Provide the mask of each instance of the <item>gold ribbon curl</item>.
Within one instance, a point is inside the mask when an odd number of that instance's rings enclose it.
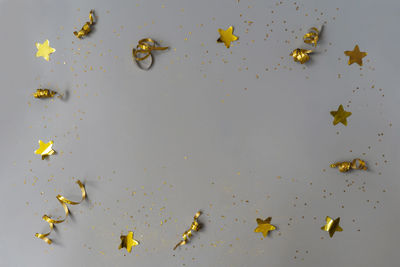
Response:
[[[94,10],[91,10],[89,13],[89,20],[91,21],[86,22],[82,28],[79,32],[75,31],[74,34],[77,38],[81,39],[83,37],[87,35],[91,32],[91,28],[90,26],[94,24]]]
[[[35,235],[36,237],[41,239],[50,245],[52,242],[51,238],[46,237],[50,235],[54,227],[54,224],[58,224],[63,222],[67,219],[69,212],[69,210],[67,204],[73,205],[77,205],[81,203],[86,197],[86,193],[85,188],[81,181],[77,179],[76,183],[80,186],[82,198],[79,202],[75,202],[68,199],[60,195],[55,196],[62,206],[65,212],[65,218],[61,220],[56,220],[51,218],[47,215],[43,215],[42,219],[48,223],[50,228],[49,232],[44,234],[36,233]]]
[[[332,169],[333,168],[338,168],[340,172],[347,172],[352,169],[357,170],[367,170],[367,167],[365,161],[362,160],[357,158],[358,159],[355,159],[351,162],[338,162],[330,165]]]
[[[146,70],[150,69],[153,63],[153,58],[152,51],[155,50],[165,50],[169,48],[170,47],[157,47],[157,42],[150,38],[145,38],[140,40],[139,39],[137,47],[132,50],[132,54],[135,61],[139,67],[140,68]],[[141,62],[149,57],[151,57],[151,61],[150,65],[146,68],[145,68],[140,64],[140,60]]]
[[[315,27],[311,27],[313,28],[310,28],[309,32],[304,35],[303,38],[303,39],[305,43],[313,45],[315,48],[317,45],[317,43],[319,39],[319,30]]]
[[[36,98],[52,98],[55,94],[56,96],[57,92],[47,89],[37,89],[35,93],[33,93],[33,96]]]
[[[178,243],[173,249],[174,250],[176,250],[177,247],[187,244],[192,235],[193,231],[198,232],[201,227],[200,223],[199,225],[197,218],[198,219],[201,214],[201,211],[198,211],[195,215],[192,223],[189,229],[183,233],[182,238],[183,240]]]
[[[308,54],[312,53],[314,51],[310,50],[309,50],[297,48],[298,49],[293,50],[293,52],[289,55],[292,56],[295,62],[301,62],[299,63],[303,64],[308,61],[309,61],[310,57]]]

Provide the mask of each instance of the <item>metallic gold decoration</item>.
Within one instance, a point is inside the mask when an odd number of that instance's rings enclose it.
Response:
[[[313,45],[315,48],[317,45],[317,43],[319,39],[319,31],[316,27],[312,27],[309,31],[309,32],[304,35],[303,38],[303,39],[305,43]]]
[[[339,226],[340,218],[340,217],[334,220],[328,216],[326,218],[326,225],[322,226],[321,229],[321,230],[329,232],[330,237],[332,238],[335,232],[341,232],[344,230]]]
[[[119,245],[119,249],[124,248],[126,248],[129,253],[131,252],[132,248],[132,246],[136,246],[140,244],[139,243],[137,240],[133,239],[133,233],[131,230],[126,236],[122,235],[120,236],[121,240],[121,244]]]
[[[182,238],[183,240],[178,243],[173,249],[174,250],[178,247],[184,245],[188,242],[192,235],[192,231],[196,231],[195,232],[199,231],[200,227],[201,227],[197,220],[201,213],[199,210],[195,215],[192,223],[189,229],[183,233]]]
[[[140,68],[146,70],[150,69],[153,63],[153,58],[152,51],[155,50],[165,50],[169,48],[170,47],[157,47],[157,42],[150,38],[145,38],[140,40],[139,39],[137,47],[133,49],[132,53],[135,61]],[[141,62],[149,57],[151,57],[151,62],[149,66],[145,68],[140,64],[140,60]]]
[[[42,156],[42,159],[43,161],[46,156],[48,156],[52,155],[56,152],[52,149],[53,141],[49,141],[48,143],[44,143],[43,141],[39,140],[39,148],[33,152],[36,154],[38,154]]]
[[[367,53],[365,52],[360,52],[358,45],[355,45],[353,51],[346,51],[344,52],[346,56],[350,56],[349,57],[348,65],[350,65],[354,63],[356,63],[360,66],[362,66],[363,65],[362,60],[363,57],[367,56]]]
[[[358,158],[356,159],[355,159],[351,162],[338,162],[330,165],[332,169],[333,168],[338,168],[340,172],[347,172],[351,169],[358,170],[367,170],[366,164],[365,161],[362,160]]]
[[[297,48],[298,49],[293,50],[293,52],[289,55],[292,56],[295,62],[300,62],[302,64],[307,63],[305,62],[309,61],[310,57],[308,54],[312,53],[314,51],[310,50],[309,50]]]
[[[333,124],[334,125],[338,125],[336,124],[341,123],[346,126],[347,126],[347,117],[351,116],[353,114],[350,112],[345,111],[342,105],[340,105],[337,111],[331,111],[330,114],[334,117]]]
[[[268,217],[267,219],[263,220],[259,218],[256,219],[258,225],[254,230],[255,233],[261,232],[265,238],[268,235],[269,231],[272,231],[276,229],[276,227],[270,224],[272,217]]]
[[[82,28],[79,32],[75,31],[74,34],[76,37],[81,39],[82,38],[85,36],[86,36],[91,32],[91,28],[90,26],[94,24],[94,10],[91,10],[89,14],[89,20],[91,21],[86,22]]]
[[[52,98],[55,94],[56,96],[57,92],[47,89],[37,89],[35,93],[33,93],[33,96],[36,98]]]
[[[69,210],[67,204],[73,205],[77,205],[81,203],[86,197],[86,193],[85,188],[81,181],[77,179],[76,183],[80,186],[82,198],[79,202],[75,202],[68,199],[60,195],[55,196],[59,202],[62,206],[64,210],[65,214],[65,218],[61,220],[56,220],[51,218],[47,215],[45,215],[41,218],[49,224],[50,230],[49,232],[44,234],[36,233],[35,235],[36,237],[41,239],[50,245],[53,241],[48,237],[52,231],[54,227],[54,224],[59,224],[63,222],[67,219],[69,212]]]
[[[227,48],[229,48],[231,44],[231,42],[238,40],[238,37],[234,35],[233,34],[233,28],[231,25],[227,30],[219,29],[218,30],[220,37],[217,41],[217,42],[222,43],[224,43]]]
[[[49,40],[47,40],[43,43],[44,44],[36,43],[37,50],[36,57],[42,57],[47,61],[49,61],[50,57],[50,54],[56,51],[57,50],[49,46]]]

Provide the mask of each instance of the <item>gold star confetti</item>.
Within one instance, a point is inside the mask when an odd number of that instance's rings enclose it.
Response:
[[[272,217],[268,217],[267,219],[263,220],[259,218],[256,219],[258,225],[254,230],[254,232],[261,232],[265,238],[268,235],[269,231],[272,231],[276,229],[276,227],[270,224]]]
[[[229,48],[231,44],[231,42],[238,40],[238,37],[234,35],[233,34],[233,28],[231,25],[227,30],[219,29],[218,30],[220,37],[220,38],[216,41],[222,43],[222,42],[227,46],[225,47]]]
[[[38,50],[36,54],[36,57],[42,57],[47,61],[49,61],[50,57],[49,59],[50,54],[55,52],[57,50],[49,46],[49,40],[46,40],[43,44],[37,43],[36,42],[36,46]]]
[[[333,124],[333,125],[337,125],[339,122],[347,126],[347,117],[348,117],[353,114],[350,112],[345,111],[342,105],[340,105],[337,111],[331,111],[330,114],[334,117]]]
[[[363,57],[367,56],[367,53],[365,52],[360,52],[358,45],[355,45],[353,51],[346,51],[344,52],[346,56],[350,56],[349,57],[348,65],[350,65],[354,63],[356,63],[360,66],[362,66],[363,65],[362,60]]]
[[[326,218],[326,225],[322,226],[321,229],[321,230],[329,232],[330,237],[332,238],[335,232],[341,232],[344,230],[339,226],[340,218],[340,217],[334,220],[328,216]]]
[[[42,160],[47,156],[54,154],[56,152],[52,149],[53,141],[49,141],[48,143],[44,143],[43,141],[39,140],[39,148],[33,152],[36,154],[38,154],[42,156]]]
[[[122,235],[120,236],[121,240],[121,244],[119,245],[119,249],[124,248],[126,248],[129,253],[131,252],[132,248],[132,246],[136,246],[140,244],[139,243],[137,240],[133,239],[133,233],[131,230],[126,236]]]
[[[367,170],[366,164],[365,161],[362,160],[357,158],[358,159],[355,159],[351,162],[338,162],[330,165],[332,169],[333,168],[338,168],[340,172],[346,172],[352,169],[357,170],[355,169],[363,170]],[[358,166],[357,164],[358,161]]]

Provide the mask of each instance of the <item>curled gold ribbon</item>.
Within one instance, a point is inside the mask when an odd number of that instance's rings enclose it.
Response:
[[[308,61],[309,61],[310,57],[308,54],[312,53],[314,51],[310,50],[309,50],[297,48],[298,49],[293,50],[293,52],[289,55],[292,56],[295,62],[301,62],[299,63],[303,64]]]
[[[35,93],[33,93],[33,96],[36,98],[52,98],[55,94],[56,96],[57,92],[47,89],[37,89]]]
[[[89,14],[89,20],[91,21],[86,22],[82,28],[79,32],[75,31],[74,34],[76,37],[81,39],[83,37],[87,35],[91,32],[91,28],[90,26],[94,24],[94,10],[91,10]]]
[[[77,180],[76,182],[79,186],[81,190],[82,199],[78,202],[72,201],[60,195],[56,196],[57,200],[59,201],[63,208],[65,213],[65,218],[61,220],[56,220],[51,218],[47,215],[43,215],[42,219],[48,223],[50,228],[49,232],[44,234],[36,233],[35,235],[36,237],[41,239],[50,245],[52,242],[51,238],[46,237],[50,235],[54,227],[54,224],[58,224],[63,222],[67,219],[69,212],[69,210],[67,204],[73,205],[77,205],[81,203],[86,197],[86,193],[85,188],[81,181]]]
[[[357,170],[355,169],[362,170],[367,170],[366,162],[358,158],[356,159],[355,159],[351,162],[339,162],[332,164],[331,163],[331,168],[338,168],[340,172],[347,172],[352,169]]]
[[[309,31],[309,32],[304,35],[303,38],[303,39],[305,43],[313,45],[315,48],[317,45],[317,43],[319,39],[319,31],[316,27],[312,27]]]
[[[192,235],[193,231],[197,232],[200,228],[201,227],[197,220],[201,214],[201,213],[199,210],[195,215],[192,223],[189,229],[183,233],[182,238],[183,240],[178,243],[173,249],[174,250],[178,247],[184,245],[188,242]]]
[[[153,63],[153,58],[152,51],[155,50],[165,50],[169,48],[170,47],[157,47],[157,42],[150,38],[145,38],[140,40],[139,39],[137,47],[132,50],[132,54],[135,61],[140,68],[145,70],[150,69]],[[151,57],[151,61],[150,65],[146,68],[143,67],[139,62],[144,60],[148,58],[149,57]]]

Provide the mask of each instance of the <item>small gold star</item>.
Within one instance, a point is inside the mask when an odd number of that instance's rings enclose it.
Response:
[[[122,235],[120,236],[121,240],[121,245],[120,243],[119,249],[124,248],[126,248],[129,253],[131,252],[132,248],[132,246],[136,246],[140,243],[137,240],[133,239],[133,233],[134,232],[130,231],[127,236]]]
[[[49,46],[49,40],[46,40],[43,44],[37,43],[36,42],[36,46],[38,50],[36,54],[36,57],[42,57],[47,61],[49,61],[50,58],[49,57],[50,54],[56,51],[57,50]]]
[[[42,156],[42,160],[47,156],[54,154],[56,152],[52,149],[53,141],[49,141],[48,143],[45,143],[40,140],[39,141],[39,148],[33,152],[36,154],[38,154]]]
[[[363,57],[367,56],[367,53],[365,52],[360,52],[358,45],[355,45],[353,51],[346,51],[344,52],[346,56],[350,56],[349,57],[348,65],[350,65],[354,63],[356,63],[361,66],[363,65],[362,60]]]
[[[329,232],[330,237],[332,238],[335,232],[341,232],[344,230],[339,226],[340,218],[340,217],[334,220],[328,216],[326,218],[326,225],[322,226],[321,229],[321,230]]]
[[[337,125],[340,122],[346,126],[347,126],[347,117],[348,117],[353,114],[350,112],[345,111],[342,105],[340,105],[337,111],[331,111],[330,114],[334,117],[333,124],[333,125]]]
[[[237,36],[233,35],[233,28],[231,25],[227,30],[219,29],[218,30],[220,37],[217,41],[218,42],[223,42],[226,46],[228,48],[230,47],[231,43],[232,42],[237,40],[238,38]]]
[[[267,219],[263,220],[259,218],[256,219],[258,225],[254,232],[261,232],[265,238],[267,236],[269,231],[272,231],[276,229],[276,227],[270,224],[272,217],[268,217]]]

